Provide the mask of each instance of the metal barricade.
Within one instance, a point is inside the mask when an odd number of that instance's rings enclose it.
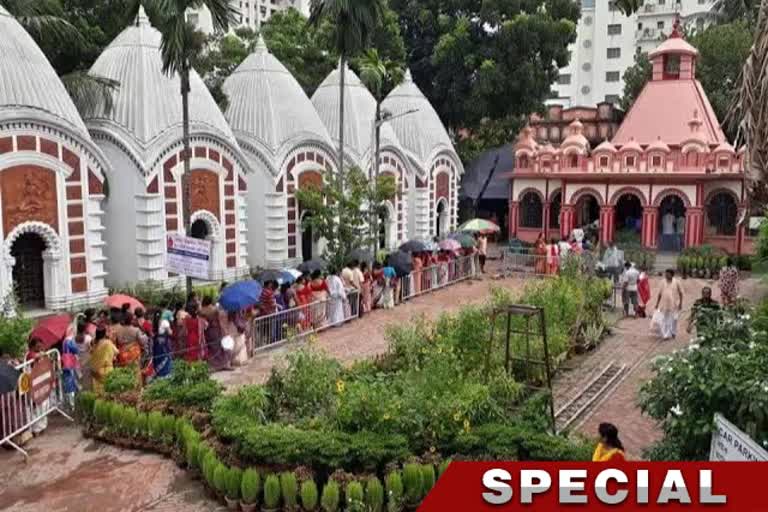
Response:
[[[477,256],[464,256],[415,271],[400,279],[400,302],[438,290],[456,282],[474,277],[479,266]]]
[[[60,352],[54,349],[46,352],[41,356],[34,360],[27,361],[15,367],[20,373],[18,389],[0,395],[0,446],[7,444],[28,458],[28,453],[14,442],[13,438],[29,429],[55,411],[72,421],[71,417],[62,410],[65,403],[62,381],[62,370]]]
[[[548,268],[547,255],[536,254],[529,251],[525,252],[505,250],[503,253],[503,274],[506,276],[516,275],[541,276],[549,275],[551,269]],[[556,269],[551,273],[556,273]]]

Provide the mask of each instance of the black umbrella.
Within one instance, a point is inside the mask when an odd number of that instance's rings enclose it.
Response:
[[[323,260],[319,258],[316,258],[305,262],[298,266],[298,270],[305,274],[310,274],[317,270],[325,270],[328,264]]]
[[[282,272],[277,270],[265,270],[258,275],[257,280],[263,284],[269,281],[274,281],[279,282],[282,276]]]
[[[412,269],[412,260],[410,254],[403,252],[398,252],[389,255],[387,258],[387,266],[393,267],[398,277],[402,277],[408,275]]]
[[[348,261],[356,260],[360,262],[372,262],[374,259],[370,250],[366,249],[359,248],[352,251],[348,257]]]
[[[8,393],[16,390],[18,383],[20,372],[5,362],[0,362],[0,394]]]
[[[410,240],[400,246],[400,251],[408,253],[413,253],[424,252],[428,251],[428,247],[426,243],[422,241],[416,240]]]

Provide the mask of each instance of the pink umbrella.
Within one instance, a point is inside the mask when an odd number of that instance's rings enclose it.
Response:
[[[54,346],[64,338],[72,321],[71,315],[66,314],[62,314],[50,317],[39,321],[31,332],[28,338],[39,338],[43,343],[44,349],[47,350]]]
[[[441,250],[448,251],[456,251],[461,249],[461,245],[458,241],[454,239],[449,238],[441,241],[438,244]]]
[[[124,304],[129,304],[129,310],[132,314],[137,308],[145,309],[143,304],[136,299],[130,296],[122,294],[116,294],[105,298],[104,302],[107,307],[121,309]]]

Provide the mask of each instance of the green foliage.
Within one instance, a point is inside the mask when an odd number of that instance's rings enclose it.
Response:
[[[137,434],[137,429],[139,413],[135,408],[131,407],[127,407],[123,415],[123,433],[130,436],[133,436]]]
[[[410,505],[415,505],[419,503],[424,496],[423,489],[424,489],[423,476],[420,465],[414,463],[410,463],[403,466],[402,477],[404,488],[404,495],[406,502]]]
[[[33,325],[32,321],[17,313],[15,317],[8,317],[0,315],[0,356],[7,355],[13,358],[22,358],[27,348],[27,339]]]
[[[229,471],[225,465],[221,463],[218,463],[215,468],[213,474],[214,488],[220,493],[225,493],[227,489]]]
[[[299,485],[295,474],[291,472],[284,472],[279,475],[280,480],[280,484],[284,507],[289,510],[292,510],[296,508],[298,504],[298,499]]]
[[[321,507],[324,512],[336,512],[339,510],[340,500],[340,493],[339,484],[333,480],[326,483],[323,489],[321,497]]]
[[[109,395],[114,395],[119,394],[137,389],[139,384],[137,367],[133,365],[126,367],[118,367],[113,370],[107,375],[104,387],[105,392]]]
[[[424,497],[431,491],[434,486],[436,481],[435,470],[434,466],[431,464],[425,464],[421,466],[422,482],[422,493]]]
[[[79,417],[84,421],[88,422],[93,421],[95,413],[95,404],[97,399],[95,393],[87,391],[84,391],[77,394],[76,399],[76,411]]]
[[[145,389],[142,398],[148,401],[166,401],[175,406],[206,410],[210,409],[215,399],[219,397],[223,388],[219,383],[210,378],[207,363],[190,363],[179,360],[174,362],[173,369],[169,378],[156,380]]]
[[[241,484],[241,495],[243,503],[250,504],[254,504],[258,503],[258,498],[261,491],[261,476],[255,469],[249,468],[244,471]]]
[[[438,467],[438,478],[442,476],[448,468],[448,467],[452,461],[450,460],[452,459],[447,459],[440,463]]]
[[[136,427],[137,433],[142,437],[149,437],[149,415],[146,413],[139,413],[137,420]]]
[[[636,53],[633,66],[627,68],[623,74],[624,86],[623,96],[620,101],[620,106],[625,112],[629,110],[641,92],[647,82],[651,79],[652,73],[652,66],[647,53]]]
[[[220,463],[214,452],[210,448],[201,449],[201,451],[204,454],[201,466],[204,478],[207,483],[212,489],[216,489],[215,482],[215,470],[220,464]]]
[[[365,504],[367,512],[382,512],[383,510],[385,501],[384,488],[380,480],[377,477],[373,476],[366,481],[365,490]]]
[[[319,500],[319,492],[316,483],[312,480],[306,480],[301,484],[300,493],[301,504],[304,511],[307,512],[314,512],[317,508]]]
[[[243,475],[243,470],[234,467],[229,469],[226,480],[226,496],[233,500],[239,500]]]
[[[563,437],[550,435],[523,425],[487,424],[478,427],[469,432],[462,433],[451,445],[442,448],[443,453],[455,453],[468,457],[485,458],[500,460],[541,461],[587,461],[591,459],[591,446],[569,440]]]
[[[105,426],[109,421],[110,402],[101,399],[97,399],[94,404],[94,421],[100,425]]]
[[[399,471],[392,471],[385,477],[385,487],[388,505],[393,503],[401,505],[404,499],[404,492],[405,494],[404,486],[401,474]]]
[[[179,286],[175,286],[169,289],[165,288],[162,283],[154,281],[145,281],[136,284],[130,287],[110,288],[110,294],[123,294],[134,297],[148,307],[165,308],[172,308],[177,304],[185,304],[187,295],[183,287]],[[203,286],[195,286],[194,289],[201,297],[208,296],[217,297],[219,292],[219,285],[205,285]]]
[[[154,411],[149,413],[148,420],[148,431],[150,438],[156,441],[161,441],[163,434],[163,416],[160,412]]]
[[[346,506],[345,510],[363,512],[365,509],[365,500],[364,489],[362,485],[359,481],[351,481],[347,483],[345,495],[346,499]]]
[[[714,414],[718,412],[750,435],[759,445],[768,446],[768,385],[762,377],[768,361],[768,334],[763,330],[757,330],[756,326],[764,327],[768,321],[765,316],[766,305],[762,304],[753,314],[755,318],[728,310],[724,312],[721,321],[706,323],[696,339],[688,348],[657,360],[654,365],[655,377],[643,386],[640,396],[641,406],[646,413],[661,423],[666,438],[656,453],[669,453],[668,446],[673,446],[680,460],[705,460],[709,450]]]
[[[264,496],[263,501],[265,509],[270,510],[276,509],[280,503],[281,493],[281,487],[279,477],[274,474],[270,474],[265,478],[264,485]]]
[[[200,469],[198,462],[198,456],[201,445],[200,441],[195,439],[190,439],[186,441],[185,448],[185,458],[187,465],[188,469]]]

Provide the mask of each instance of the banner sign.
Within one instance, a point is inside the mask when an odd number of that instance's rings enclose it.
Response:
[[[417,511],[422,512],[471,511],[515,511],[520,510],[541,512],[569,510],[597,511],[601,510],[644,511],[697,510],[739,512],[768,512],[768,493],[760,492],[768,478],[768,464],[719,462],[699,463],[610,463],[572,462],[562,463],[540,462],[452,462]]]
[[[762,448],[756,443],[745,433],[731,423],[720,414],[715,414],[715,423],[716,429],[712,435],[710,455],[710,461],[758,462],[768,462],[768,452]]]
[[[174,233],[167,235],[167,253],[166,268],[169,272],[200,279],[206,280],[210,278],[211,241],[207,240],[202,240]]]

